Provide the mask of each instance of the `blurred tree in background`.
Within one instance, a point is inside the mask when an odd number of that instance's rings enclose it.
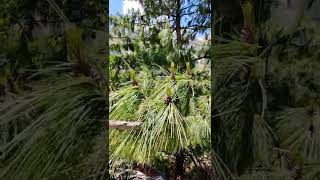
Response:
[[[41,179],[45,178],[60,179],[77,179],[87,177],[102,177],[106,175],[107,160],[105,123],[103,119],[105,115],[105,87],[106,77],[104,63],[107,36],[105,32],[107,15],[105,11],[106,2],[100,1],[13,1],[3,0],[1,8],[1,75],[0,138],[0,179]]]
[[[213,140],[214,152],[213,159],[214,179],[319,179],[319,140],[317,136],[319,117],[318,113],[319,107],[318,66],[319,34],[318,30],[319,22],[307,12],[312,8],[319,8],[319,4],[309,1],[291,1],[289,7],[286,1],[253,1],[229,2],[232,4],[217,2],[217,17],[228,17],[215,27],[215,42],[212,46],[213,50],[213,65],[216,78],[216,87],[213,93],[215,102],[213,108]],[[242,17],[238,15],[234,8],[241,9]],[[263,14],[262,18],[257,14]]]

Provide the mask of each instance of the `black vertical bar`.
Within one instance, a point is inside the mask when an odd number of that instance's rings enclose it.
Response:
[[[215,20],[216,16],[215,15],[214,8],[215,0],[210,0],[210,10],[211,20],[210,24],[211,32],[210,53],[210,57],[211,63],[210,62],[211,76],[211,149],[211,154],[212,172],[212,178],[215,178],[214,165],[214,159],[216,155],[217,148],[217,144],[216,144],[218,140],[217,133],[217,118],[214,117],[216,105],[215,98],[214,96],[216,91],[216,86],[215,88],[216,83],[215,68],[213,47],[215,38]]]
[[[214,36],[215,32],[214,31],[214,13],[213,9],[214,5],[214,0],[209,0],[211,1],[210,5],[211,15],[211,44],[210,51],[211,69],[211,130],[214,130],[214,122],[213,111],[215,106],[213,105],[215,104],[214,97],[214,92],[215,86],[214,88],[215,83],[214,70],[214,58],[213,53]],[[215,132],[211,131],[211,143],[212,149],[214,146],[214,142],[215,140],[214,133]]]
[[[107,159],[107,167],[106,165],[107,171],[107,175],[106,173],[107,179],[110,179],[109,170],[110,166],[109,168],[109,52],[110,54],[109,47],[109,8],[109,0],[106,0],[106,31],[107,35],[106,50],[106,60],[105,64],[106,72],[106,82],[105,86],[106,90],[105,89],[106,97],[106,117],[105,115],[106,123],[106,135],[107,141],[106,139],[107,145],[106,143]]]

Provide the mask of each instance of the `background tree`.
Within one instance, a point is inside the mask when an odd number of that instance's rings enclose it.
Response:
[[[214,122],[218,122],[218,126],[213,129],[215,153],[214,159],[221,159],[220,166],[225,171],[218,171],[219,163],[213,164],[215,177],[222,179],[303,179],[317,179],[318,166],[316,165],[317,159],[317,140],[314,134],[315,123],[317,118],[316,113],[307,115],[307,112],[315,112],[317,108],[317,94],[318,89],[314,86],[316,73],[310,66],[314,67],[318,66],[317,60],[313,59],[317,56],[316,44],[317,40],[317,32],[311,29],[317,27],[316,23],[304,21],[307,17],[303,14],[305,6],[301,6],[291,24],[287,23],[285,28],[277,23],[282,20],[277,16],[271,16],[264,23],[250,20],[255,11],[249,11],[256,9],[253,2],[248,4],[241,4],[244,21],[238,30],[254,26],[253,41],[248,41],[248,33],[243,30],[242,35],[238,34],[228,41],[219,42],[213,46],[214,56],[214,64],[216,68],[216,90],[214,97],[216,103],[214,107],[215,117]],[[271,5],[273,11],[277,8]],[[287,9],[281,9],[282,13]]]
[[[102,28],[105,14],[100,3],[91,4],[95,1],[85,1],[82,11],[90,15],[81,18],[76,23],[66,18],[67,10],[61,10],[68,7],[65,1],[28,1],[19,2],[7,1],[3,2],[5,9],[1,12],[3,23],[1,28],[4,45],[1,49],[2,60],[7,63],[1,69],[4,74],[4,84],[9,78],[14,82],[22,82],[15,87],[21,91],[6,90],[3,94],[0,109],[1,113],[0,118],[1,137],[0,150],[0,179],[37,179],[50,178],[59,179],[68,178],[77,179],[87,177],[93,178],[97,177],[102,178],[107,176],[107,159],[105,131],[103,118],[105,114],[105,99],[104,85],[106,78],[102,61],[105,56],[101,51],[105,44],[96,44],[92,42],[91,32],[103,33],[97,29]],[[93,14],[98,15],[100,18],[92,17]]]

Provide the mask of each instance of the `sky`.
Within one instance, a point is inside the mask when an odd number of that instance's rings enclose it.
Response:
[[[144,11],[144,10],[140,3],[135,1],[127,0],[110,0],[109,3],[110,15],[116,15],[118,13],[123,14],[127,14],[128,12],[128,10],[135,9],[135,10],[140,9],[140,11],[143,15]]]
[[[117,13],[124,14],[122,13],[126,14],[128,9],[135,8],[137,8],[137,6],[140,6],[140,5],[135,2],[130,1],[126,0],[113,0],[109,1],[110,16],[111,15],[116,15]],[[182,21],[182,24],[186,23]],[[143,11],[142,7],[141,7],[142,11]]]
[[[122,13],[122,8],[123,0],[110,0],[109,3],[110,14],[113,15],[117,14],[117,12]]]
[[[121,0],[110,0],[109,3],[110,15],[116,15],[118,13],[123,14],[123,10],[124,8],[126,12],[127,9],[136,8],[137,8],[137,4],[135,3],[129,2],[131,1]],[[198,38],[202,39],[204,36],[204,34],[198,34],[197,37]],[[186,22],[182,22],[182,25],[186,24],[184,23]]]

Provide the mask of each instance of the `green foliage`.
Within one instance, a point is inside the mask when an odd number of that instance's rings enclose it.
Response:
[[[202,26],[208,26],[208,4],[201,1],[192,1],[191,8],[182,3],[183,14],[191,14],[186,26],[181,26],[182,40],[177,46],[177,25],[176,21],[170,23],[170,19],[162,23],[155,23],[150,21],[162,15],[172,16],[177,14],[177,1],[146,1],[146,20],[139,15],[111,17],[110,75],[109,80],[110,120],[142,122],[141,128],[137,130],[121,130],[110,129],[109,143],[110,163],[107,158],[104,122],[106,94],[104,84],[106,80],[101,66],[100,55],[95,55],[95,51],[89,48],[84,37],[91,33],[87,28],[71,29],[62,35],[53,33],[41,38],[29,36],[28,29],[20,27],[15,21],[22,22],[24,15],[20,10],[30,7],[32,1],[2,1],[6,5],[1,9],[0,28],[0,38],[4,45],[0,47],[2,59],[0,75],[2,95],[0,111],[0,179],[37,179],[46,178],[59,179],[70,178],[75,179],[96,177],[105,178],[107,163],[112,164],[111,169],[115,170],[117,165],[123,163],[130,167],[136,162],[150,164],[167,171],[172,171],[173,158],[182,152],[187,155],[186,164],[194,166],[204,163],[199,158],[206,158],[211,148],[211,133],[214,138],[212,142],[214,149],[211,153],[211,169],[215,179],[319,179],[319,144],[319,81],[319,37],[318,25],[303,24],[298,17],[299,27],[296,31],[291,29],[284,31],[271,20],[263,24],[257,8],[256,0],[252,5],[246,4],[242,5],[244,19],[240,16],[241,22],[249,26],[255,24],[257,40],[250,43],[242,42],[238,35],[229,35],[235,39],[217,41],[212,47],[213,53],[213,61],[200,67],[195,64],[196,59],[206,58],[209,48],[207,39],[199,46],[190,45],[196,34],[206,30]],[[103,15],[98,20],[86,19],[79,24],[97,27]],[[211,102],[210,78],[212,74],[216,79],[215,90],[212,94],[215,101]],[[93,1],[86,1],[81,4],[93,8]],[[60,19],[59,12],[47,19]],[[216,120],[211,130],[211,118]],[[196,27],[190,31],[183,31],[192,26]],[[48,65],[58,58],[60,62]],[[214,115],[211,117],[211,107],[212,102]],[[226,13],[227,18],[235,15]],[[208,70],[212,64],[213,71]],[[64,53],[65,44],[68,48]],[[71,61],[66,61],[68,55]],[[60,5],[66,5],[59,1]],[[268,7],[262,7],[263,11]]]
[[[56,2],[48,1],[4,1],[4,6],[1,12],[0,38],[3,43],[1,47],[1,76],[0,137],[0,179],[77,179],[87,177],[96,177],[103,178],[106,174],[107,160],[105,131],[103,118],[105,114],[105,92],[104,87],[105,77],[102,73],[102,61],[98,60],[102,55],[88,47],[89,40],[82,37],[88,35],[87,27],[92,28],[99,28],[102,24],[85,21],[82,28],[65,29],[61,28],[56,31],[45,22],[54,21],[54,26],[67,22],[64,15],[65,8],[58,8],[66,5],[61,1]],[[34,23],[33,13],[40,15],[40,21]],[[66,61],[68,54],[72,62]],[[92,4],[87,8],[92,8]],[[33,22],[35,26],[30,26]]]
[[[103,109],[104,99],[103,91],[97,87],[90,79],[82,78],[77,80],[71,77],[64,77],[63,80],[58,80],[52,84],[53,88],[48,88],[41,86],[37,90],[12,102],[8,102],[1,107],[1,126],[15,122],[19,126],[25,124],[22,130],[16,129],[18,133],[3,146],[1,150],[1,162],[2,160],[0,175],[1,179],[17,179],[21,178],[28,179],[39,179],[42,177],[61,177],[61,173],[67,177],[81,177],[81,174],[73,174],[71,167],[75,166],[74,169],[79,165],[79,161],[82,161],[84,157],[93,153],[89,147],[101,142],[92,139],[97,138],[102,131],[96,128],[102,127],[101,117],[103,117],[104,111]],[[89,161],[77,168],[86,167],[92,169]],[[65,170],[71,168],[71,172]]]
[[[244,26],[252,27],[254,24],[254,17],[253,6],[250,1],[246,1],[242,6],[243,16],[244,22]]]
[[[203,82],[193,79],[182,74],[177,74],[174,84],[169,78],[157,77],[148,78],[142,75],[150,72],[144,72],[138,76],[139,87],[125,85],[111,92],[109,99],[111,104],[110,111],[110,119],[123,120],[127,121],[129,120],[143,122],[143,127],[137,131],[129,131],[120,132],[116,130],[111,130],[110,135],[110,151],[112,160],[123,158],[134,160],[141,162],[149,162],[161,152],[165,152],[169,154],[174,154],[191,145],[197,146],[206,140],[210,141],[210,102],[207,101],[208,91],[201,90],[205,84],[209,87],[210,81]],[[203,145],[208,147],[208,144]]]
[[[216,104],[213,108],[216,127],[212,129],[215,139],[214,145],[217,156],[224,160],[220,163],[225,165],[221,172],[216,172],[215,176],[222,179],[232,179],[230,173],[241,179],[289,179],[293,178],[304,179],[317,179],[319,169],[317,165],[319,150],[316,130],[318,122],[319,90],[317,81],[318,73],[315,69],[319,66],[318,57],[318,32],[315,24],[306,21],[300,25],[298,29],[290,31],[274,26],[274,21],[270,20],[264,24],[257,26],[257,38],[261,41],[250,44],[235,39],[218,43],[213,46],[215,65],[214,71],[216,75],[216,91],[213,96]],[[213,168],[217,170],[215,163],[219,161],[213,161]]]

